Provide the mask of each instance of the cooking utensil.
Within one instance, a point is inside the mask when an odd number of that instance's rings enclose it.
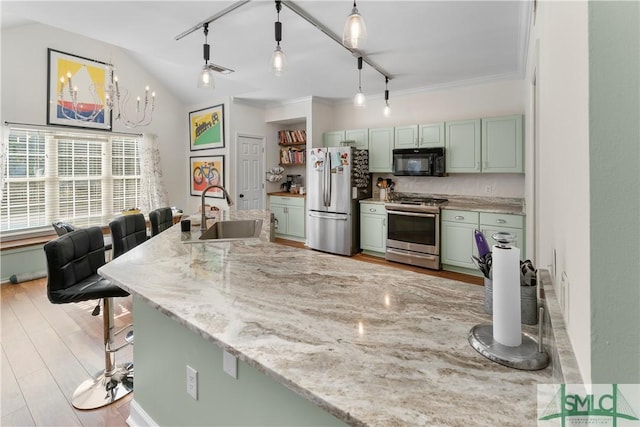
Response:
[[[478,253],[481,258],[484,258],[486,254],[490,252],[490,249],[485,237],[484,236],[482,232],[478,230],[474,230],[474,236],[478,250]]]

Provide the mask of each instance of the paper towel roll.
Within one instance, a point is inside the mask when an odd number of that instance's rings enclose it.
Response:
[[[493,336],[496,341],[506,346],[515,347],[521,345],[522,341],[521,328],[520,279],[519,265],[520,251],[516,246],[507,248],[494,244],[492,253],[493,307]]]

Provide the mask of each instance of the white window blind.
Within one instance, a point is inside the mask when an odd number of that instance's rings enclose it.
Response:
[[[0,208],[0,232],[24,232],[51,227],[52,222],[60,220],[68,222],[77,227],[106,224],[123,210],[138,206],[140,187],[139,137],[70,132],[66,131],[11,128],[5,145],[7,164],[3,186],[3,199]]]

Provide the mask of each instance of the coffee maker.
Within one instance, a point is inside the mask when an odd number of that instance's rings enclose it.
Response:
[[[291,188],[293,184],[299,185],[298,184],[300,183],[300,179],[301,175],[286,175],[286,180],[281,186],[282,189],[287,192],[291,192]]]

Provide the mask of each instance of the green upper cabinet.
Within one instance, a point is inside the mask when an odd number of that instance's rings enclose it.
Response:
[[[436,147],[445,147],[445,125],[443,121],[439,123],[419,125],[419,147],[429,148]]]
[[[445,123],[446,173],[476,173],[481,172],[481,119],[447,122]]]
[[[482,119],[482,171],[489,173],[523,173],[523,119],[522,115],[508,116]]]
[[[327,132],[323,134],[323,147],[339,147],[341,142],[345,140],[345,131],[333,131],[331,132]]]
[[[418,125],[412,125],[410,126],[403,126],[395,127],[395,141],[394,148],[398,149],[407,148],[414,148],[418,146]]]
[[[426,124],[419,125],[401,126],[395,128],[395,143],[394,148],[400,149],[403,148],[417,148],[444,147],[445,143],[444,134],[445,136],[445,126],[444,121],[440,123]]]
[[[345,145],[350,145],[358,149],[369,149],[369,136],[368,129],[355,129],[353,130],[345,130],[345,137],[349,144],[342,144]],[[350,142],[353,141],[353,143]]]
[[[369,136],[368,129],[354,129],[352,130],[347,130],[327,132],[323,133],[323,146],[327,147],[352,146],[358,149],[369,149]]]
[[[378,173],[388,173],[392,172],[393,163],[392,156],[392,151],[394,147],[394,128],[379,128],[377,129],[369,129],[369,172]]]

